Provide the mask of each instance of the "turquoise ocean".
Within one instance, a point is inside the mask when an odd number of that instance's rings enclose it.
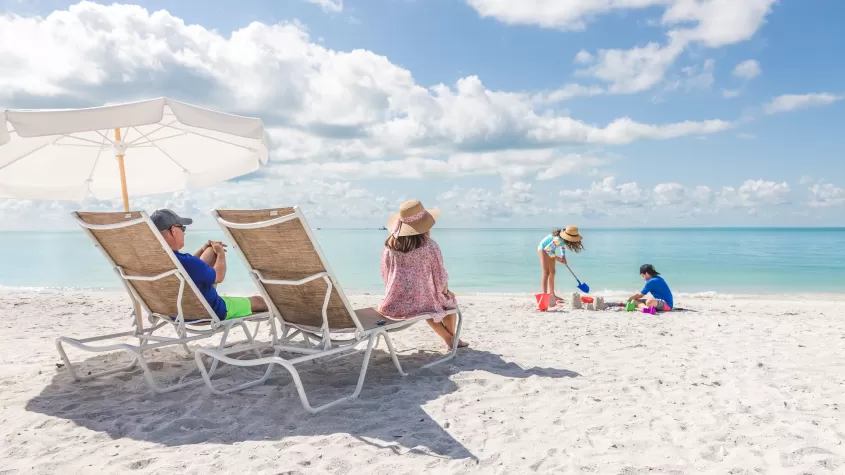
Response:
[[[688,228],[684,229],[583,229],[585,252],[567,256],[575,273],[595,291],[636,291],[642,286],[637,267],[650,262],[663,274],[675,292],[762,293],[816,293],[845,292],[845,228],[784,229]],[[548,231],[519,229],[435,229],[431,234],[441,247],[450,276],[450,287],[459,292],[523,293],[537,291],[539,286],[538,244]],[[15,232],[0,232],[0,287],[119,289],[121,285],[101,255],[81,231],[53,232]],[[316,235],[343,288],[349,292],[379,292],[383,291],[379,263],[386,231],[361,229],[321,229]],[[229,253],[230,273],[220,289],[225,293],[248,292],[253,288],[245,269],[235,253]],[[221,232],[188,229],[186,250],[192,251],[208,239],[223,240]],[[565,292],[576,284],[564,267],[558,265],[557,287]]]

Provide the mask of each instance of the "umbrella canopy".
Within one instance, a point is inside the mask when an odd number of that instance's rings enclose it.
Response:
[[[165,98],[85,109],[63,110],[8,110],[2,113],[3,125],[0,129],[0,197],[22,199],[80,201],[89,196],[104,200],[122,198],[128,210],[128,195],[137,196],[178,191],[191,187],[203,187],[252,172],[268,160],[267,140],[262,120],[216,112]]]

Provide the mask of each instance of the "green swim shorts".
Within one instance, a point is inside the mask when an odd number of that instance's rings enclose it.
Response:
[[[248,316],[252,314],[251,301],[246,297],[236,297],[220,296],[226,305],[227,312],[225,318],[226,320]]]

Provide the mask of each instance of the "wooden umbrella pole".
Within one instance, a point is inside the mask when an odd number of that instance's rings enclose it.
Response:
[[[129,204],[124,161],[124,154],[118,154],[117,157],[119,168],[122,193],[122,198],[125,212],[128,213],[130,211]],[[144,326],[140,305],[133,297],[133,303],[138,325],[138,331],[143,330]],[[114,133],[116,142],[116,146],[120,147],[121,137],[120,128],[115,128]]]
[[[120,153],[117,157],[119,168],[122,191],[122,196],[124,207],[124,212],[129,212],[130,208],[129,209],[128,191],[127,187],[125,170],[124,159],[124,155]],[[120,128],[115,128],[114,131],[116,142],[118,146],[120,145],[121,135]]]

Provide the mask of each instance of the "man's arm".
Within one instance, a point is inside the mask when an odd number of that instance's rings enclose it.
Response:
[[[194,257],[200,258],[205,251],[209,247],[211,246],[211,241],[207,241],[195,254],[194,252]]]
[[[226,252],[225,248],[223,244],[218,242],[212,243],[212,248],[217,256],[214,266],[214,269],[216,273],[216,277],[215,284],[222,283],[225,278],[227,268],[226,259]]]

